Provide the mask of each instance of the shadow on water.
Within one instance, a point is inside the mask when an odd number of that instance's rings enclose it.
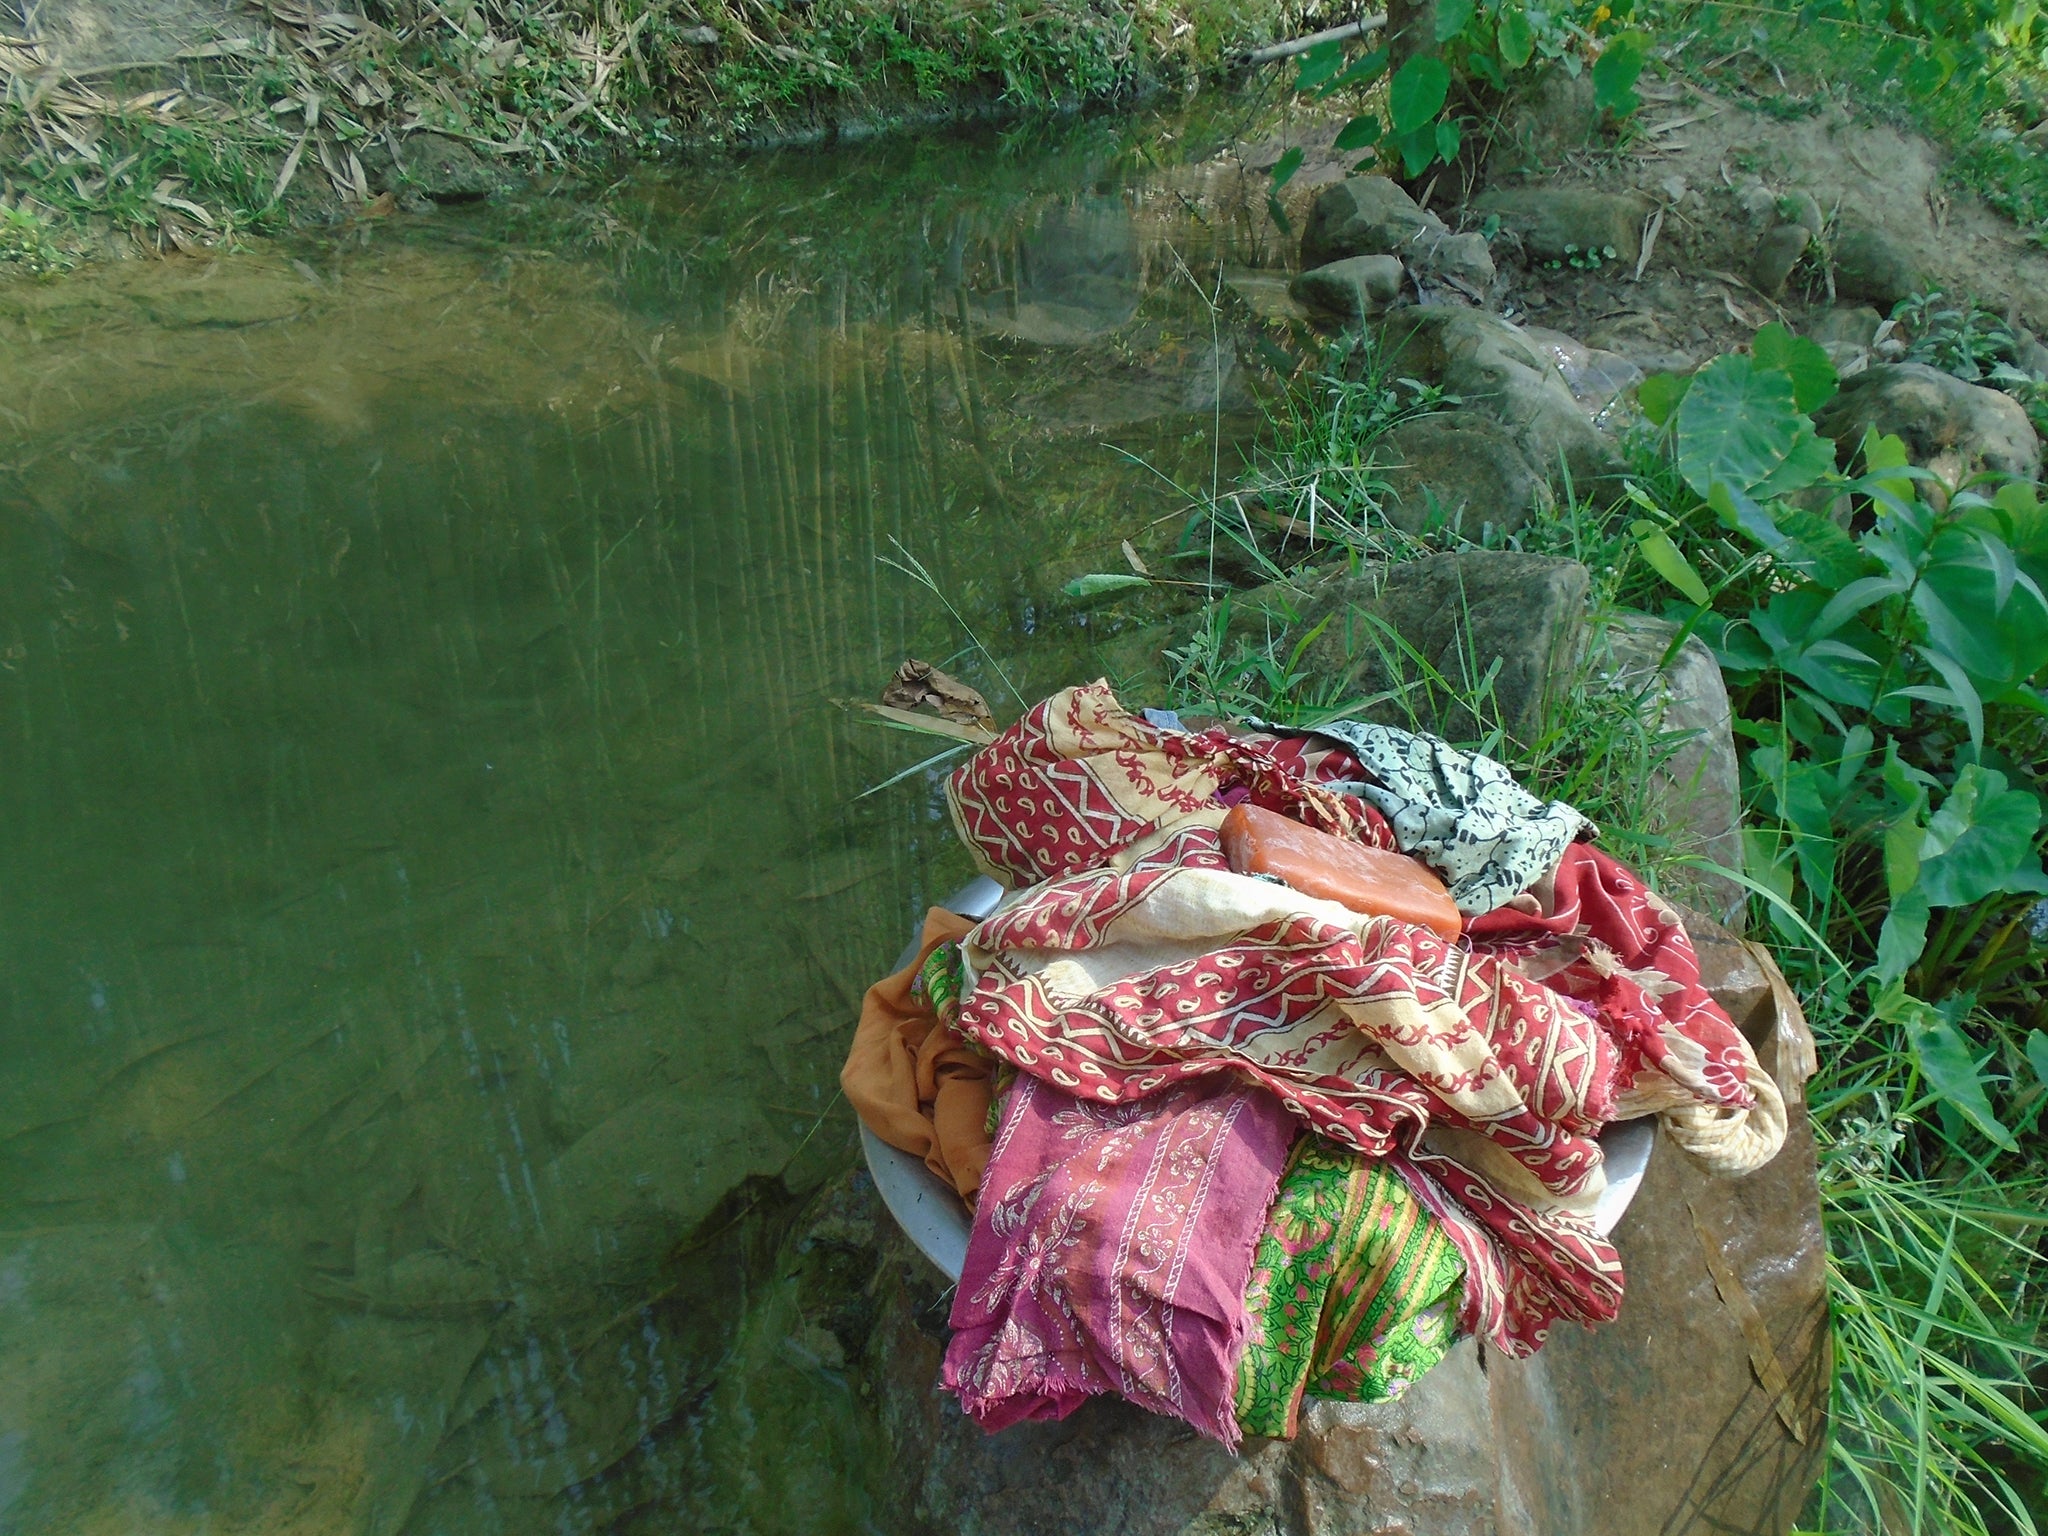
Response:
[[[1149,631],[1117,639],[1056,600],[1058,584],[1182,501],[1103,446],[1104,430],[1177,473],[1208,474],[1234,363],[1162,250],[1216,251],[1141,149],[1164,125],[1079,123],[1030,143],[952,139],[645,173],[597,209],[549,200],[362,231],[300,255],[133,269],[0,295],[0,1044],[0,1532],[484,1533],[894,1529],[875,1425],[840,1366],[860,1319],[807,1316],[784,1231],[797,1204],[854,1160],[854,1134],[834,1081],[860,994],[922,909],[965,876],[930,771],[861,798],[936,744],[859,725],[835,701],[871,695],[906,653],[948,662],[1000,697],[935,602],[877,562],[894,538],[926,561],[1029,692],[1151,654]]]

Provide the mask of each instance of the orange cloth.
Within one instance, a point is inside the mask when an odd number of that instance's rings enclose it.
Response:
[[[1431,929],[1447,940],[1457,940],[1463,919],[1442,881],[1416,859],[1394,851],[1365,846],[1248,802],[1233,807],[1221,826],[1220,839],[1232,871],[1273,875],[1303,894],[1335,902],[1361,914],[1386,916]]]
[[[929,910],[917,956],[907,968],[869,987],[840,1082],[847,1097],[866,1125],[885,1142],[922,1158],[930,1170],[972,1204],[990,1156],[989,1116],[993,1063],[949,1027],[940,1025],[927,1000],[912,995],[913,983],[933,948],[962,938],[974,924],[942,908]]]

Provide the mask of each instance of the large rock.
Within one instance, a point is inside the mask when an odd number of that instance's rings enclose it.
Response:
[[[410,135],[398,149],[396,160],[404,188],[441,204],[479,201],[504,188],[509,180],[465,143],[430,131]]]
[[[1379,255],[1396,256],[1425,278],[1445,279],[1474,299],[1485,296],[1496,276],[1485,239],[1477,234],[1454,235],[1436,215],[1420,207],[1399,186],[1383,176],[1351,177],[1324,190],[1313,203],[1303,232],[1300,256],[1304,270],[1352,257]]]
[[[1600,115],[1590,74],[1583,71],[1574,74],[1554,65],[1542,71],[1534,85],[1519,93],[1501,116],[1499,135],[1489,157],[1489,168],[1495,171],[1554,167],[1567,156],[1590,147],[1598,131]]]
[[[1531,463],[1507,429],[1476,411],[1419,417],[1398,425],[1380,441],[1380,470],[1390,490],[1382,509],[1391,524],[1409,533],[1420,533],[1427,527],[1457,527],[1474,538],[1487,523],[1502,532],[1513,532],[1553,500],[1547,480]]]
[[[1378,316],[1399,301],[1403,280],[1402,262],[1391,255],[1349,257],[1300,273],[1289,286],[1289,295],[1314,315],[1343,325]]]
[[[1784,223],[1776,226],[1765,233],[1752,255],[1748,275],[1753,286],[1766,296],[1775,298],[1783,292],[1795,267],[1814,239],[1813,232],[1801,223]]]
[[[1601,264],[1632,267],[1641,253],[1642,230],[1653,206],[1645,199],[1633,193],[1610,193],[1574,186],[1529,186],[1487,192],[1471,204],[1474,212],[1496,216],[1502,225],[1520,238],[1526,255],[1538,261],[1563,262],[1596,258]]]
[[[1531,741],[1542,731],[1554,680],[1569,676],[1583,652],[1589,575],[1583,566],[1566,559],[1501,551],[1473,550],[1404,562],[1333,584],[1320,594],[1308,616],[1335,615],[1309,652],[1308,663],[1314,675],[1344,678],[1347,696],[1389,695],[1367,712],[1390,723],[1472,740],[1499,725],[1519,740]],[[1492,680],[1487,697],[1472,697],[1490,673]]]
[[[1557,484],[1565,470],[1582,494],[1621,469],[1612,447],[1591,424],[1551,356],[1512,323],[1493,315],[1461,307],[1434,306],[1400,310],[1383,322],[1380,333],[1393,373],[1440,386],[1469,409],[1483,412],[1508,430],[1527,458]]]
[[[984,1437],[935,1386],[950,1295],[946,1282],[877,1214],[871,1257],[841,1265],[847,1277],[868,1276],[864,1299],[806,1299],[805,1313],[844,1333],[862,1391],[878,1406],[902,1528],[938,1536],[1021,1536],[1084,1531],[1153,1536],[1692,1536],[1729,1531],[1775,1536],[1789,1530],[1811,1485],[1826,1438],[1827,1348],[1825,1264],[1812,1140],[1799,1087],[1813,1057],[1802,1020],[1782,1014],[1752,952],[1707,921],[1697,923],[1705,981],[1752,1037],[1787,1093],[1792,1132],[1777,1160],[1743,1180],[1708,1177],[1661,1136],[1642,1189],[1614,1236],[1629,1277],[1620,1318],[1600,1331],[1561,1328],[1537,1357],[1513,1361],[1468,1339],[1398,1401],[1381,1405],[1309,1404],[1294,1443],[1251,1440],[1236,1459],[1179,1423],[1101,1399],[1059,1424],[1027,1424]],[[1760,1385],[1736,1306],[1754,1305],[1791,1389],[1783,1406]],[[830,1225],[843,1236],[848,1208],[876,1203],[861,1175],[829,1200]],[[1732,1307],[1707,1257],[1714,1243]]]
[[[1600,669],[1609,685],[1638,700],[1645,729],[1682,738],[1670,758],[1652,773],[1647,791],[1647,829],[1672,838],[1678,852],[1703,857],[1736,873],[1742,872],[1740,767],[1733,739],[1730,705],[1722,674],[1709,648],[1696,636],[1689,636],[1667,666],[1662,660],[1678,633],[1677,624],[1645,616],[1624,614],[1607,625],[1598,639]],[[1689,872],[1681,875],[1678,896],[1726,921],[1737,921],[1746,901],[1746,888],[1722,875]]]
[[[1983,469],[2035,479],[2041,470],[2041,443],[2023,408],[2009,396],[1916,362],[1876,364],[1843,381],[1838,394],[1815,416],[1818,429],[1835,440],[1845,466],[1855,454],[1868,428],[1902,437],[1912,462],[1932,469],[1950,486]]]
[[[1889,235],[1873,227],[1851,226],[1840,232],[1832,251],[1836,294],[1840,300],[1871,302],[1888,312],[1905,297],[1924,290],[1927,281],[1909,252]]]

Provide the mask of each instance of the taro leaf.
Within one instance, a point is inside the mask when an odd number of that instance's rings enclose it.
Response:
[[[1924,805],[1925,793],[1923,789],[1907,811],[1887,829],[1884,842],[1885,867],[1888,895],[1896,902],[1917,885],[1921,864],[1921,846],[1925,839],[1925,829],[1919,821],[1919,814]]]
[[[1499,21],[1497,39],[1498,50],[1502,61],[1512,69],[1520,70],[1529,63],[1534,51],[1534,33],[1525,11],[1517,0],[1508,0],[1508,5]]]
[[[1611,37],[1592,69],[1596,108],[1621,116],[1630,115],[1640,104],[1633,89],[1646,61],[1645,40],[1640,34],[1626,33]]]
[[[1647,419],[1654,425],[1661,427],[1668,422],[1672,413],[1684,398],[1691,381],[1691,376],[1672,373],[1657,373],[1647,377],[1637,386],[1637,403]]]
[[[1333,40],[1316,45],[1302,55],[1297,68],[1296,89],[1305,92],[1313,90],[1331,80],[1343,66],[1343,44],[1341,40]]]
[[[1886,915],[1879,935],[1876,968],[1879,983],[1888,985],[1902,978],[1925,949],[1930,910],[1924,895],[1914,890],[1895,900]]]
[[[1436,125],[1436,149],[1438,157],[1448,164],[1456,159],[1462,140],[1460,125],[1456,120],[1446,119]]]
[[[1782,504],[1774,509],[1774,520],[1781,531],[1792,541],[1791,549],[1778,551],[1778,560],[1802,566],[1821,586],[1840,589],[1867,573],[1870,563],[1849,533],[1831,517],[1800,507]]]
[[[1941,1099],[1950,1104],[1992,1142],[2007,1151],[2018,1151],[2016,1140],[1995,1115],[1968,1038],[1937,1009],[1917,999],[1905,998],[1897,1008],[1931,1090]]]
[[[1729,353],[1699,369],[1674,414],[1677,466],[1698,495],[1708,496],[1717,481],[1746,493],[1751,493],[1801,452],[1813,437],[1810,425],[1798,411],[1791,378],[1781,371],[1758,367],[1749,357]]]
[[[1287,184],[1300,168],[1304,161],[1304,149],[1300,146],[1293,146],[1284,152],[1272,169],[1272,190],[1276,192]]]
[[[1405,173],[1411,177],[1418,175],[1435,160],[1438,144],[1434,126],[1426,121],[1421,127],[1400,137],[1398,143]]]
[[[2026,1045],[2026,1055],[2039,1083],[2044,1087],[2048,1087],[2048,1032],[2036,1029],[2030,1031]]]
[[[1144,577],[1129,573],[1092,573],[1079,576],[1069,581],[1061,589],[1064,595],[1073,599],[1086,599],[1110,593],[1149,586],[1150,582]]]
[[[1801,433],[1785,460],[1762,481],[1749,488],[1751,495],[1760,499],[1776,499],[1809,487],[1830,474],[1835,468],[1836,452],[1832,442],[1817,436],[1810,427],[1802,426]]]
[[[1950,526],[1937,532],[1927,549],[1928,560],[1912,595],[1912,605],[1926,627],[1929,641],[1993,695],[2025,680],[2048,663],[2048,609],[2031,577],[2021,578],[2013,552],[1997,534],[1978,527]]]
[[[1931,907],[1966,906],[1999,891],[2048,889],[2033,847],[2042,815],[2039,802],[2024,790],[2009,789],[2003,773],[1971,763],[1962,770],[1940,808],[1930,818],[1922,845],[1918,887]]]
[[[1764,548],[1775,551],[1786,543],[1786,537],[1767,512],[1744,492],[1734,489],[1725,481],[1716,480],[1705,499],[1726,527],[1743,532]]]
[[[1475,0],[1436,0],[1435,37],[1438,43],[1448,42],[1459,35],[1471,21],[1476,9]]]
[[[1711,594],[1693,566],[1669,535],[1648,520],[1635,520],[1630,528],[1646,561],[1655,571],[1692,602],[1703,608],[1711,605]]]
[[[1794,335],[1784,325],[1773,322],[1757,332],[1752,344],[1752,357],[1757,366],[1785,373],[1793,385],[1796,410],[1810,415],[1835,394],[1838,380],[1835,368],[1823,349],[1810,339]]]
[[[1351,151],[1368,147],[1377,142],[1383,130],[1381,121],[1376,114],[1364,114],[1352,118],[1336,136],[1334,147],[1341,151]]]
[[[1403,152],[1408,148],[1404,138],[1434,122],[1446,102],[1450,78],[1448,68],[1441,59],[1425,55],[1411,57],[1395,72],[1389,85],[1389,105],[1394,129],[1404,136]]]
[[[1342,88],[1368,85],[1377,80],[1387,69],[1390,53],[1385,46],[1363,54],[1317,94],[1327,96]]]

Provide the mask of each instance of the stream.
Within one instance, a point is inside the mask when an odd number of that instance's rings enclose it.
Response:
[[[1237,124],[1222,107],[640,169],[599,203],[561,192],[357,225],[287,250],[122,266],[0,290],[0,1533],[405,1536],[899,1530],[904,1502],[828,1320],[805,1315],[783,1244],[796,1210],[855,1166],[858,1140],[835,1083],[862,991],[969,868],[944,815],[936,739],[879,728],[859,715],[906,655],[946,665],[986,692],[1001,715],[1069,680],[1153,678],[1171,622],[1117,624],[1059,595],[1074,574],[1123,568],[1119,541],[1188,512],[1182,486],[1233,473],[1251,414],[1216,300],[1222,263],[1278,265],[1266,216],[1223,217],[1212,194]]]

